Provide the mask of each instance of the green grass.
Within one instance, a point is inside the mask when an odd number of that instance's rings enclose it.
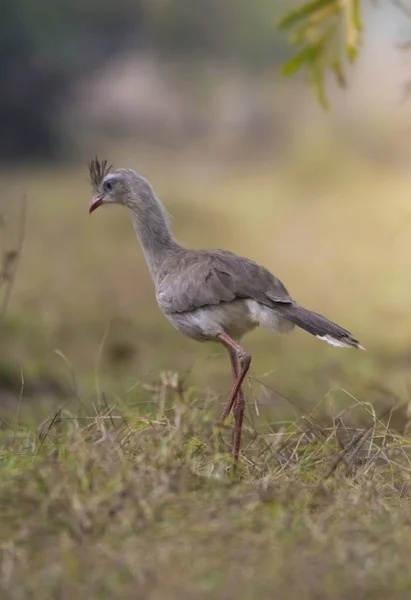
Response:
[[[254,357],[247,385],[247,427],[237,478],[228,473],[229,428],[220,436],[213,426],[229,389],[229,364],[223,349],[186,340],[160,315],[144,261],[126,211],[114,208],[88,215],[89,190],[85,171],[76,166],[18,168],[0,173],[3,206],[10,217],[8,247],[13,247],[16,199],[27,190],[29,201],[27,236],[6,321],[0,331],[0,511],[0,591],[6,598],[147,598],[154,599],[261,598],[409,598],[411,589],[409,570],[410,534],[409,387],[410,275],[411,237],[407,229],[411,183],[405,171],[367,161],[317,139],[275,165],[264,161],[221,162],[201,153],[168,151],[154,156],[144,149],[116,148],[108,158],[118,165],[136,166],[149,177],[173,216],[176,236],[190,247],[226,247],[263,263],[282,279],[296,299],[350,329],[368,349],[366,353],[333,348],[300,331],[284,338],[257,331],[243,341]],[[362,445],[349,446],[359,429],[365,436]]]

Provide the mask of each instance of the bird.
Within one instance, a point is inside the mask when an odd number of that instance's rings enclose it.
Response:
[[[242,385],[250,367],[251,355],[241,344],[242,337],[260,325],[277,333],[287,333],[296,326],[334,346],[365,349],[351,333],[325,317],[298,304],[290,295],[284,284],[266,268],[251,260],[225,250],[187,249],[176,240],[170,226],[170,216],[147,179],[133,169],[125,168],[114,169],[106,160],[101,160],[96,156],[88,165],[93,195],[89,207],[90,214],[102,205],[119,204],[131,210],[133,227],[140,242],[155,289],[156,298],[159,308],[173,326],[188,337],[201,342],[214,341],[221,343],[228,351],[232,376],[232,388],[218,423],[223,424],[232,410],[234,414],[232,442],[233,463],[238,465],[245,407],[245,398]]]

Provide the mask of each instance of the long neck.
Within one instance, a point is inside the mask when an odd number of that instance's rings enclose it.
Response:
[[[155,194],[151,187],[147,186],[147,188],[140,192],[140,202],[131,205],[133,225],[142,246],[146,261],[152,277],[155,280],[158,271],[166,259],[177,250],[181,248],[174,238],[171,231],[169,223],[169,218],[162,204]]]

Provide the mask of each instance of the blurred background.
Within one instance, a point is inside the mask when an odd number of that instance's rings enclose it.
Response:
[[[2,230],[1,241],[5,250],[16,247],[21,194],[28,194],[28,215],[24,246],[7,315],[0,328],[0,401],[4,410],[17,405],[24,379],[23,402],[32,408],[78,396],[95,400],[96,379],[110,399],[131,399],[148,393],[164,371],[177,372],[183,385],[224,397],[229,388],[229,366],[225,352],[216,346],[195,344],[172,329],[156,307],[153,287],[127,213],[118,207],[87,215],[91,192],[87,179],[87,161],[96,154],[119,166],[136,168],[149,179],[173,217],[174,234],[189,247],[225,247],[260,262],[280,277],[297,300],[351,330],[367,348],[367,354],[331,347],[300,331],[281,338],[259,330],[244,340],[254,357],[248,397],[285,415],[296,410],[283,396],[307,408],[323,402],[332,414],[334,403],[351,402],[348,393],[377,404],[408,397],[411,380],[411,176],[410,172],[411,126],[410,104],[404,94],[411,67],[410,56],[395,46],[411,33],[411,23],[389,3],[364,4],[365,39],[359,60],[349,72],[349,89],[344,92],[328,84],[333,110],[324,113],[317,105],[303,78],[283,79],[278,68],[291,52],[286,39],[275,28],[276,19],[291,3],[284,0],[82,0],[3,1],[0,25],[0,166]]]

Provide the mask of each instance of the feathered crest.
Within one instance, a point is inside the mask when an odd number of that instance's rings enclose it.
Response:
[[[105,177],[112,169],[112,165],[107,166],[108,162],[107,160],[100,161],[97,156],[89,162],[89,170],[90,182],[94,191],[97,193],[99,189],[101,183]]]

